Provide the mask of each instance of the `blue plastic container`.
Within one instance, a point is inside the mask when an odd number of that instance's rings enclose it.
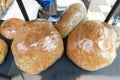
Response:
[[[40,0],[40,5],[43,7],[49,7],[52,2],[55,2],[55,0]]]

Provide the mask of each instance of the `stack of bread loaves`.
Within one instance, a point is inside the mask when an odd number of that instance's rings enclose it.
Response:
[[[58,60],[62,55],[64,49],[62,37],[64,37],[68,36],[67,45],[67,54],[70,59],[77,65],[81,68],[86,70],[93,71],[100,69],[109,65],[113,62],[116,57],[116,50],[118,47],[120,43],[120,36],[117,31],[114,27],[104,22],[98,21],[86,21],[82,22],[84,19],[86,15],[86,9],[83,3],[77,3],[70,5],[70,6],[60,17],[60,18],[55,25],[55,28],[51,23],[46,20],[42,19],[32,20],[34,21],[24,22],[23,20],[15,19],[6,20],[6,21],[2,23],[1,28],[1,34],[7,38],[9,39],[13,39],[12,45],[11,47],[13,54],[15,62],[18,68],[25,72],[36,74],[45,70]],[[0,39],[0,44],[2,45],[1,43],[4,43]],[[7,50],[4,50],[5,56]],[[7,47],[5,43],[4,48],[5,47]]]
[[[61,34],[63,38],[67,36],[69,36],[67,42],[67,54],[70,59],[77,65],[81,68],[92,71],[100,69],[109,65],[113,62],[116,56],[116,50],[118,47],[120,43],[120,38],[118,33],[116,29],[112,26],[106,23],[98,21],[88,21],[82,22],[84,19],[86,15],[86,10],[85,6],[81,3],[76,3],[71,5],[70,6],[62,15],[61,15],[59,20],[57,21],[56,25],[55,25],[57,29]]]

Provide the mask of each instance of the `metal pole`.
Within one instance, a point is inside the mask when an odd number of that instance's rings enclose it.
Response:
[[[23,4],[22,0],[16,0],[19,6],[23,16],[25,20],[25,21],[29,21],[29,19],[27,13]]]
[[[91,0],[82,0],[85,5],[87,10],[89,9],[89,7]]]
[[[113,14],[119,5],[120,4],[120,0],[117,0],[114,5],[110,12],[109,13],[107,17],[104,22],[108,23]]]

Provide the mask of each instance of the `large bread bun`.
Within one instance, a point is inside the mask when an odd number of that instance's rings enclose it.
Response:
[[[63,43],[62,38],[58,31],[56,30],[52,24],[45,20],[40,19],[42,20],[37,20],[29,22],[28,22],[22,27],[18,30],[12,44],[12,51],[14,56],[15,62],[18,67],[25,72],[32,73],[34,74],[37,73],[41,72],[45,70],[54,63],[55,63],[56,60],[60,58],[63,53]]]
[[[81,2],[82,3],[77,3],[70,5],[68,9],[61,15],[59,20],[57,21],[56,26],[56,27],[60,33],[61,33],[62,37],[66,37],[73,29],[74,28],[81,22],[83,21],[86,15],[87,11],[83,3]]]
[[[4,40],[0,39],[0,63],[1,65],[4,61],[8,51],[8,46],[6,42]]]
[[[12,19],[5,20],[1,25],[1,34],[8,39],[14,39],[14,37],[18,28],[22,27],[25,23],[25,21],[17,18],[10,18]]]
[[[83,68],[83,69],[92,71],[100,69],[109,65],[113,62],[116,56],[116,48],[118,47],[117,45],[119,44],[118,39],[119,41],[118,36],[116,30],[111,26],[105,23],[97,21],[85,21],[87,22],[83,22],[83,23],[78,25],[71,33],[68,38],[67,47],[67,54],[70,59],[77,65],[81,68]]]

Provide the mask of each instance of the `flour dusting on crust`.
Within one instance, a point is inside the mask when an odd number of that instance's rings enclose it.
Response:
[[[13,34],[17,32],[14,30],[9,30],[8,29],[7,34]]]
[[[50,51],[52,49],[56,48],[56,46],[52,39],[52,37],[48,36],[47,36],[44,41],[43,44],[43,48],[46,50]]]
[[[51,32],[52,37],[57,40],[58,36],[55,32]]]
[[[58,36],[55,32],[51,32],[50,36],[48,36],[44,39],[43,44],[43,46],[41,47],[45,48],[43,49],[49,51],[56,48],[57,47],[55,43],[55,41],[58,41]]]
[[[27,51],[28,49],[25,44],[24,42],[21,42],[17,44],[17,49],[20,51]]]
[[[83,49],[81,50],[85,50],[84,51],[89,53],[91,52],[95,52],[94,51],[93,45],[95,43],[91,40],[85,38],[81,40],[76,43],[75,46],[79,46],[78,47]]]
[[[39,44],[39,40],[38,42],[35,42],[29,46],[33,47],[37,47]]]

